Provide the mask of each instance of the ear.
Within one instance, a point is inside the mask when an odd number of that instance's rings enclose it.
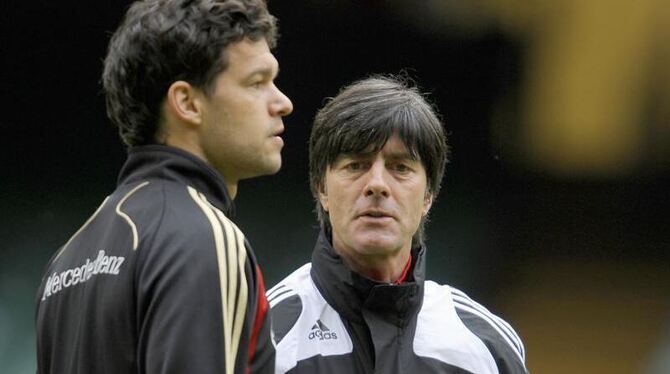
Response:
[[[325,188],[324,183],[320,183],[317,187],[318,198],[321,205],[324,211],[328,212],[329,211],[329,207],[328,202],[329,204],[328,196],[327,192]]]
[[[424,197],[423,207],[422,216],[425,217],[428,213],[432,205],[433,201],[433,194],[427,191]]]
[[[202,92],[187,82],[183,81],[174,81],[167,90],[166,107],[168,115],[172,116],[180,122],[192,125],[201,125],[203,118],[203,113],[204,97]]]

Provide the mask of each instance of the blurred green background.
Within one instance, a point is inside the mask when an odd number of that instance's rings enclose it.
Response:
[[[614,1],[426,0],[269,0],[269,8],[280,20],[281,39],[275,53],[282,69],[277,83],[294,102],[295,112],[286,119],[284,167],[277,175],[242,182],[237,200],[237,221],[255,247],[269,286],[308,260],[317,232],[307,180],[307,142],[311,119],[326,97],[335,95],[340,86],[373,73],[408,73],[442,112],[453,154],[428,226],[428,277],[460,288],[511,322],[525,341],[530,371],[537,373],[670,373],[670,68],[670,7],[665,0]],[[4,137],[1,155],[0,211],[0,373],[34,373],[34,301],[43,268],[56,249],[70,237],[112,189],[126,153],[105,114],[99,79],[107,42],[126,9],[127,1],[61,2],[7,0],[0,5],[0,87],[3,109],[0,124]]]

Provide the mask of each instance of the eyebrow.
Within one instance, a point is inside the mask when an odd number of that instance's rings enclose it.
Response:
[[[252,77],[256,75],[260,75],[265,77],[267,76],[275,78],[278,76],[279,72],[279,67],[277,67],[276,72],[277,73],[273,75],[274,70],[272,66],[264,66],[256,68],[247,74],[247,78],[245,79],[249,79]]]
[[[392,160],[399,160],[406,159],[414,161],[419,161],[419,157],[415,157],[408,151],[396,151],[391,153],[386,153],[385,157]],[[369,158],[374,156],[381,151],[375,152],[366,151],[364,152],[357,152],[341,153],[337,155],[334,161],[336,161],[346,157],[353,158]]]
[[[414,161],[419,161],[418,157],[414,157],[411,152],[407,151],[403,151],[401,152],[396,152],[388,153],[386,157],[391,159],[393,160],[406,159]]]

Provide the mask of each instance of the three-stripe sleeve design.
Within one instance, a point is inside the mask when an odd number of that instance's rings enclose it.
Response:
[[[512,327],[505,321],[492,313],[482,305],[476,302],[464,293],[451,287],[452,300],[456,309],[469,313],[486,322],[494,330],[499,334],[516,355],[520,362],[525,366],[525,349],[521,340]]]
[[[267,291],[266,295],[271,308],[272,308],[277,304],[283,300],[297,293],[283,284],[279,284]]]
[[[248,300],[248,286],[245,271],[245,266],[247,258],[244,235],[239,228],[218,209],[209,203],[203,194],[199,193],[192,187],[188,187],[189,194],[204,213],[211,225],[214,237],[219,273],[223,327],[225,370],[226,374],[234,373],[236,359],[245,318]]]
[[[297,321],[302,311],[303,307],[301,299],[295,291],[283,284],[278,284],[267,292],[268,301],[272,310],[272,341],[275,346],[281,342],[286,335],[293,327]]]

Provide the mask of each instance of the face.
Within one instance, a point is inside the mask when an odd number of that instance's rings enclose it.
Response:
[[[377,154],[341,155],[327,170],[319,195],[320,202],[329,215],[332,228],[333,245],[341,255],[356,258],[368,262],[365,258],[382,258],[397,255],[403,251],[410,251],[412,238],[419,226],[422,218],[428,211],[433,200],[427,190],[426,172],[420,160],[413,160],[407,149],[398,136],[394,134]]]
[[[235,184],[242,179],[276,173],[281,167],[281,150],[284,143],[280,136],[284,129],[282,117],[291,113],[293,108],[290,100],[273,84],[278,72],[278,62],[271,53],[265,40],[253,41],[246,39],[227,46],[228,67],[216,77],[212,93],[204,99],[202,120],[204,125],[200,140],[205,159],[222,174],[227,184]]]

